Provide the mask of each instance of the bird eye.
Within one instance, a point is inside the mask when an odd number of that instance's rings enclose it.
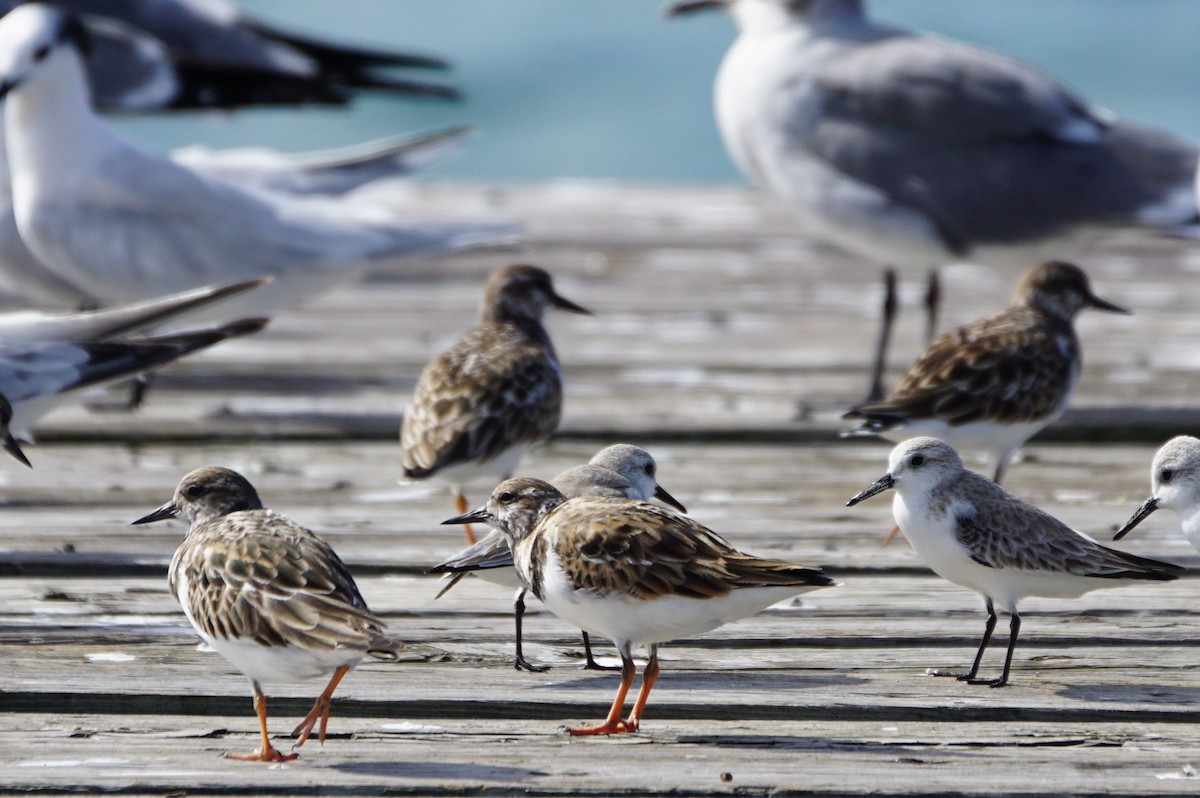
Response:
[[[514,501],[516,498],[515,494],[511,492],[506,491],[501,493],[496,497],[498,502],[502,504],[508,504]]]
[[[185,492],[188,497],[193,498],[197,498],[201,496],[206,492],[206,488],[202,485],[194,484],[187,488]]]
[[[1159,474],[1159,478],[1162,483],[1170,483],[1174,475],[1174,470],[1167,468],[1163,468]]]
[[[43,60],[49,52],[50,48],[49,45],[44,44],[36,49],[33,55],[34,62]]]
[[[910,465],[914,467],[918,467],[924,464],[926,458],[922,455],[917,454],[911,457],[910,461]]]
[[[655,472],[655,468],[654,464],[647,464],[644,468],[645,473],[650,476],[654,476]]]

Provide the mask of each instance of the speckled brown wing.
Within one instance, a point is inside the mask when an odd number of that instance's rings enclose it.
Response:
[[[1099,578],[1165,580],[1175,579],[1184,569],[1169,563],[1139,557],[1106,547],[1075,531],[1057,519],[1033,505],[1010,496],[1000,498],[1001,489],[982,476],[971,475],[969,500],[961,505],[955,514],[957,539],[968,551],[973,560],[989,567],[1036,571],[1052,571]]]
[[[1051,414],[1063,404],[1077,376],[1079,364],[1079,344],[1069,323],[1055,321],[1024,307],[1011,309],[939,337],[926,348],[884,400],[862,404],[851,411],[846,417],[865,417],[885,427],[910,419],[937,418],[955,426],[986,420],[1003,423],[1018,423],[1038,420]]]
[[[426,477],[446,467],[469,461],[488,462],[514,445],[533,444],[546,440],[558,426],[562,403],[562,385],[558,365],[549,342],[535,342],[514,326],[484,326],[430,363],[422,372],[412,401],[405,411],[401,429],[405,475],[415,478]]]
[[[671,595],[702,599],[726,595],[735,588],[778,586],[813,586],[834,584],[832,580],[819,570],[781,561],[756,557],[733,549],[724,539],[694,521],[645,502],[606,498],[568,500],[549,514],[539,526],[539,534],[547,534],[565,574],[578,589],[595,591],[599,595],[622,594],[641,599],[653,599]]]
[[[381,623],[369,611],[347,568],[329,545],[308,530],[269,510],[254,510],[233,513],[203,525],[190,533],[171,562],[170,588],[203,634],[216,639],[247,639],[268,647],[299,645],[313,650],[352,649],[368,651],[383,634]]]

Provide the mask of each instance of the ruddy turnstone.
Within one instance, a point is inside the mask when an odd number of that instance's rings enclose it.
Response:
[[[961,674],[932,671],[937,676],[954,676],[969,683],[999,687],[1007,684],[1020,624],[1017,603],[1026,596],[1072,598],[1097,588],[1123,586],[1139,580],[1167,581],[1177,578],[1184,568],[1104,547],[1089,537],[1075,531],[1047,513],[1013,495],[989,479],[966,469],[953,447],[935,438],[922,437],[903,442],[892,451],[887,473],[848,502],[849,507],[894,487],[893,513],[897,524],[928,565],[942,578],[981,593],[988,615],[984,634],[970,670]],[[995,679],[977,679],[981,661],[997,621],[996,608],[1010,614],[1010,634],[1002,675]]]
[[[484,508],[442,522],[452,524],[484,521],[503,531],[513,547],[515,566],[523,584],[557,616],[581,628],[610,638],[622,656],[621,684],[604,723],[569,728],[571,736],[636,732],[649,694],[659,673],[658,646],[662,642],[702,633],[758,612],[775,603],[812,589],[835,584],[824,572],[783,561],[760,558],[733,549],[724,539],[692,520],[646,502],[607,497],[568,498],[547,482],[521,477],[498,484]],[[629,716],[621,720],[623,705],[636,670],[632,655],[633,646],[647,645],[649,656],[640,690]]]
[[[653,497],[685,513],[686,508],[657,483],[657,464],[650,453],[639,447],[627,444],[616,444],[600,451],[586,464],[569,468],[550,481],[567,498],[586,496],[604,496],[647,501]],[[523,657],[522,634],[522,620],[525,609],[525,589],[515,571],[508,539],[497,528],[478,542],[431,569],[429,573],[452,574],[449,584],[439,592],[438,598],[469,573],[499,585],[519,588],[514,603],[516,629],[515,668],[544,673],[550,666],[534,666]],[[585,669],[594,670],[612,669],[597,663],[594,658],[588,633],[584,630]]]
[[[746,177],[794,211],[807,234],[877,261],[925,269],[961,260],[1009,268],[1079,252],[1086,244],[1116,228],[1175,229],[1196,224],[1197,204],[1192,192],[1198,154],[1195,144],[1160,131],[1115,119],[1041,71],[1011,58],[946,39],[872,21],[862,0],[677,0],[668,9],[671,16],[707,9],[728,10],[740,31],[717,72],[714,89],[717,126],[730,157]]]
[[[1019,282],[1012,304],[1005,310],[961,327],[934,340],[912,364],[889,395],[882,400],[860,404],[845,414],[844,419],[865,419],[859,427],[846,435],[877,435],[896,442],[924,434],[942,439],[959,449],[985,449],[994,457],[994,481],[1000,483],[1017,447],[1063,414],[1081,368],[1081,349],[1073,327],[1074,317],[1086,307],[1126,314],[1129,310],[1093,295],[1086,274],[1074,264],[1052,261],[1030,269]]]
[[[370,612],[346,566],[324,540],[279,513],[264,508],[255,488],[240,474],[222,467],[203,467],[184,476],[171,501],[132,523],[142,524],[180,516],[192,525],[169,565],[169,586],[197,634],[250,680],[261,737],[260,749],[247,753],[226,753],[227,758],[260,761],[288,761],[297,755],[280,753],[269,743],[264,682],[306,680],[332,674],[327,685],[303,721],[293,731],[298,749],[318,726],[319,740],[324,741],[331,697],[340,680],[366,656],[394,660],[402,644],[385,634],[383,624]]]
[[[1177,436],[1164,444],[1156,454],[1151,467],[1151,496],[1134,513],[1115,535],[1113,540],[1119,540],[1157,509],[1166,508],[1175,511],[1181,520],[1183,533],[1195,548],[1200,552],[1200,439],[1189,436]]]
[[[557,355],[542,322],[546,308],[553,307],[587,315],[591,312],[555,292],[550,274],[538,267],[517,264],[492,272],[485,287],[478,327],[432,361],[422,370],[411,402],[405,410],[400,431],[404,476],[410,479],[437,477],[450,484],[460,514],[468,509],[461,485],[482,476],[496,481],[510,477],[527,449],[548,439],[558,426],[562,404],[562,380]],[[476,538],[468,525],[467,540],[473,544]]]

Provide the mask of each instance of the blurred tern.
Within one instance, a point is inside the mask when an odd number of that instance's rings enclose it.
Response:
[[[239,187],[138,149],[106,125],[91,108],[78,48],[85,35],[76,20],[55,8],[30,3],[0,19],[0,94],[8,97],[5,124],[17,230],[32,253],[63,282],[76,289],[81,299],[102,304],[129,301],[206,284],[272,274],[273,283],[253,295],[255,313],[296,302],[358,274],[372,262],[508,241],[513,228],[496,224],[402,223],[316,201],[301,201]]]
[[[66,341],[26,342],[0,345],[0,391],[11,403],[12,415],[9,426],[12,435],[19,439],[31,440],[30,426],[61,403],[70,392],[135,376],[227,339],[257,332],[267,324],[266,319],[248,319],[214,327],[187,332],[119,340],[70,342]]]
[[[86,60],[101,104],[132,109],[163,108],[231,108],[244,106],[312,103],[345,104],[361,90],[370,89],[411,96],[458,99],[457,89],[445,84],[398,76],[396,69],[445,70],[449,65],[440,58],[354,47],[286,32],[244,15],[225,0],[60,0],[56,5],[79,16],[96,45]],[[0,0],[0,14],[20,5],[12,0]]]

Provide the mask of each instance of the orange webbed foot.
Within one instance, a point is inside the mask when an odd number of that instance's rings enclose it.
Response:
[[[638,729],[638,723],[625,720],[617,720],[613,722],[606,722],[584,726],[574,727],[569,727],[566,732],[572,736],[608,735],[626,733],[635,733]]]
[[[268,746],[266,748],[251,752],[227,752],[224,756],[228,759],[242,761],[283,762],[291,761],[298,758],[298,754],[292,753],[284,754],[272,747]]]

